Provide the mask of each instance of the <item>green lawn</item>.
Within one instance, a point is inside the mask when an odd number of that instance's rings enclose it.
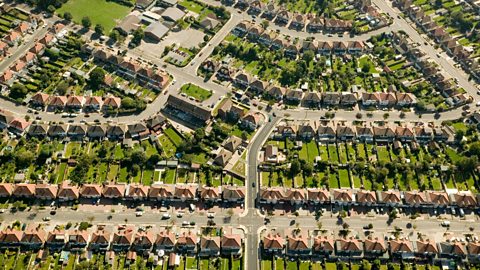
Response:
[[[172,141],[175,146],[179,146],[182,142],[183,140],[181,136],[172,128],[167,128],[165,131],[165,135]]]
[[[212,91],[207,90],[196,85],[189,83],[184,85],[183,85],[180,90],[181,93],[185,93],[188,96],[190,96],[198,100],[203,101],[207,99],[212,96]]]
[[[341,169],[337,172],[339,173],[340,186],[343,188],[350,188],[351,186],[349,178],[348,171],[345,169]]]
[[[80,24],[83,17],[88,16],[92,23],[92,29],[96,24],[100,24],[105,28],[105,33],[109,33],[113,28],[116,24],[116,20],[119,20],[125,17],[129,12],[132,8],[118,4],[113,1],[99,0],[70,0],[66,3],[63,6],[57,10],[57,13],[62,15],[66,12],[70,12],[73,17],[73,21]]]
[[[389,154],[387,148],[384,146],[377,146],[377,153],[379,161],[382,161],[389,162],[390,160]]]

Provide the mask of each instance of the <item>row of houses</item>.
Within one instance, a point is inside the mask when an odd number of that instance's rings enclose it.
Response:
[[[64,28],[64,24],[56,24],[50,28],[48,33],[44,36],[36,41],[36,42],[19,60],[14,62],[11,66],[0,75],[0,84],[8,85],[8,86],[12,85],[18,75],[29,66],[34,64],[39,57],[44,53],[46,47],[56,42],[57,38],[54,36],[57,34]],[[19,27],[22,26],[27,27],[23,22]],[[0,52],[2,45],[0,42]],[[18,35],[18,39],[22,38]]]
[[[261,15],[261,17],[280,25],[300,30],[304,30],[305,29],[310,32],[319,32],[323,31],[332,32],[342,32],[351,31],[353,23],[351,20],[344,20],[331,18],[327,18],[313,14],[292,13],[282,7],[278,7],[275,3],[271,2],[266,4],[260,0],[247,1],[245,0],[239,0],[235,5],[241,9],[248,10],[247,13],[254,15]]]
[[[92,55],[94,59],[108,65],[112,66],[117,70],[118,74],[130,80],[136,80],[150,88],[159,91],[163,90],[166,87],[170,80],[170,76],[163,70],[159,69],[155,69],[149,66],[143,65],[137,59],[131,58],[127,58],[121,55],[119,51],[109,51],[112,49],[102,48],[97,48],[99,49],[92,48],[88,45],[84,45],[83,51]]]
[[[414,260],[418,261],[427,260],[444,260],[463,261],[478,262],[480,258],[480,243],[475,241],[464,243],[457,241],[444,241],[437,243],[430,239],[423,239],[411,240],[404,238],[391,239],[387,240],[371,236],[363,240],[354,238],[336,238],[319,234],[310,236],[300,232],[294,233],[289,233],[286,238],[282,237],[279,233],[269,232],[262,238],[261,247],[264,253],[278,255],[276,256],[285,255],[292,258],[323,258],[331,260],[346,258],[350,260],[373,259],[381,259],[390,261],[393,259]]]
[[[243,243],[241,235],[232,233],[226,233],[221,236],[200,236],[192,231],[183,231],[177,235],[171,230],[161,230],[156,234],[152,228],[141,228],[137,229],[132,226],[117,226],[113,233],[103,226],[97,226],[93,232],[86,230],[66,230],[57,228],[48,232],[39,225],[30,224],[25,231],[14,228],[7,228],[0,232],[0,248],[23,248],[31,250],[46,249],[52,251],[68,250],[74,252],[80,252],[86,250],[97,252],[113,251],[116,252],[134,252],[144,254],[151,252],[156,254],[160,253],[167,254],[175,253],[188,254],[197,254],[204,257],[224,255],[227,256],[238,256],[242,254],[242,247]]]
[[[2,110],[0,108],[0,130],[2,130],[6,128],[12,132],[16,134],[24,134],[24,133],[30,125],[30,122],[29,122],[24,119],[12,116],[14,115],[8,111]]]
[[[373,207],[380,206],[403,207],[419,207],[432,208],[454,206],[465,208],[477,208],[480,206],[479,202],[480,197],[473,194],[469,191],[460,191],[448,194],[442,191],[395,191],[397,190],[381,191],[355,190],[351,189],[334,189],[330,190],[318,188],[309,188],[305,189],[297,188],[267,187],[262,187],[258,196],[259,203],[268,204],[290,204],[295,205],[307,203],[314,205],[333,204],[356,206],[369,206]]]
[[[104,99],[99,96],[79,96],[75,95],[67,96],[55,96],[40,92],[38,92],[32,96],[29,102],[31,106],[44,108],[47,107],[53,110],[60,110],[79,111],[83,109],[87,111],[96,111],[113,109],[117,109],[121,107],[121,98],[113,96],[109,96]]]
[[[469,191],[460,191],[450,194],[440,191],[398,191],[394,190],[384,191],[375,191],[344,189],[334,189],[330,190],[318,188],[309,188],[305,189],[295,188],[269,187],[262,187],[258,196],[259,202],[265,204],[287,204],[296,205],[308,203],[314,205],[336,204],[340,205],[380,207],[384,206],[399,207],[416,207],[433,208],[453,206],[464,208],[477,208],[480,206],[479,202],[480,197],[473,194]]]
[[[384,92],[329,92],[307,91],[300,89],[292,89],[280,86],[275,83],[266,82],[254,77],[249,74],[226,66],[220,65],[212,60],[207,60],[201,67],[208,72],[216,72],[216,76],[221,80],[232,81],[235,86],[242,89],[247,89],[257,94],[264,95],[277,101],[285,100],[286,102],[294,104],[300,104],[305,107],[334,106],[342,106],[349,107],[354,106],[360,102],[364,106],[397,107],[407,107],[417,105],[417,99],[415,95],[411,93],[399,92],[393,84]]]
[[[245,187],[229,186],[215,187],[199,186],[196,184],[173,185],[169,184],[154,184],[151,186],[146,186],[139,184],[85,184],[78,186],[66,181],[59,185],[51,184],[44,184],[22,183],[17,184],[5,183],[0,183],[0,197],[5,198],[21,198],[47,200],[72,201],[82,198],[91,199],[98,199],[102,198],[111,199],[120,199],[140,201],[142,200],[161,201],[185,201],[194,202],[200,200],[206,202],[220,202],[243,203],[245,196]]]
[[[371,126],[363,126],[349,125],[341,122],[336,123],[329,121],[292,121],[286,120],[279,123],[272,132],[272,138],[277,139],[282,139],[289,138],[293,140],[308,140],[315,139],[321,142],[328,142],[357,140],[367,142],[392,142],[396,140],[403,142],[411,142],[415,141],[420,143],[424,143],[432,141],[443,142],[452,142],[454,137],[454,132],[447,127],[436,127],[425,125],[418,125],[414,126],[406,125],[397,125]]]
[[[442,96],[446,98],[447,103],[452,106],[459,106],[468,103],[472,101],[471,97],[464,93],[464,90],[460,89],[455,79],[441,72],[437,64],[418,48],[412,46],[412,41],[408,38],[396,32],[393,36],[393,43],[395,48],[399,53],[407,55],[409,59],[413,62],[416,69],[423,73],[424,77],[432,83]]]
[[[412,0],[397,0],[396,2],[397,6],[401,9],[424,31],[431,37],[448,53],[461,63],[465,70],[478,79],[480,79],[480,71],[479,58],[474,54],[472,49],[464,46],[460,43],[458,37],[453,37],[443,26],[438,24],[432,14],[428,14],[420,7],[413,4]]]
[[[17,24],[15,28],[9,30],[7,34],[0,40],[0,60],[4,56],[6,56],[10,47],[17,45],[23,36],[34,31],[38,26],[37,19],[31,16],[29,16],[26,21],[21,21]]]
[[[260,25],[252,23],[248,21],[242,21],[231,30],[233,34],[240,37],[247,37],[250,41],[258,43],[276,50],[283,50],[288,57],[295,58],[301,53],[308,50],[312,51],[316,53],[325,55],[334,53],[337,54],[362,54],[366,49],[366,45],[361,41],[352,41],[348,42],[340,41],[334,41],[300,40],[295,43],[276,32],[271,30],[266,30]]]

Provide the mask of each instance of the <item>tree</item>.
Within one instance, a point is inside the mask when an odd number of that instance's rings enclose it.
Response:
[[[33,153],[22,148],[21,150],[17,151],[15,151],[15,159],[16,167],[19,168],[26,168],[31,165],[31,164],[34,160],[35,157]]]
[[[24,99],[28,92],[28,89],[22,84],[16,83],[10,88],[10,92],[9,96],[14,99]]]
[[[94,30],[97,35],[103,35],[104,31],[104,29],[102,25],[98,24],[96,24]]]
[[[131,42],[138,45],[144,37],[144,33],[143,29],[140,28],[136,29],[133,33],[133,37]]]
[[[98,67],[96,68],[90,72],[89,79],[90,84],[94,89],[98,89],[99,85],[103,83],[105,78],[105,72],[102,68]]]
[[[61,95],[65,95],[66,94],[69,87],[69,83],[67,81],[63,81],[63,80],[57,85],[56,90],[57,94]]]
[[[112,30],[109,35],[109,38],[115,41],[118,41],[120,37],[120,33],[116,30]]]
[[[315,56],[313,51],[309,50],[305,52],[304,52],[303,56],[303,60],[307,63],[309,63],[313,60]]]
[[[290,168],[290,172],[292,176],[296,176],[301,170],[301,166],[299,160],[297,159],[293,159],[295,160],[292,160]]]
[[[71,22],[73,18],[73,17],[70,12],[65,12],[63,16],[66,21]]]
[[[307,176],[311,176],[313,171],[313,165],[309,162],[304,162],[302,165],[302,170],[304,175]]]
[[[84,28],[90,28],[92,23],[91,22],[90,18],[87,16],[86,16],[82,18],[81,23]]]

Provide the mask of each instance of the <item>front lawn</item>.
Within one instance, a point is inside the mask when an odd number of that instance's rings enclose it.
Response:
[[[62,15],[66,12],[70,12],[73,17],[73,21],[79,24],[81,23],[82,18],[88,16],[92,23],[92,29],[97,23],[103,26],[105,30],[105,33],[109,33],[113,28],[116,24],[116,20],[119,20],[125,17],[129,12],[132,8],[118,4],[113,1],[99,0],[70,0],[66,3],[63,6],[57,10],[58,14]]]
[[[208,90],[205,89],[193,84],[189,83],[184,85],[183,85],[180,90],[181,93],[185,93],[188,96],[195,98],[196,100],[203,101],[211,97],[212,95],[212,91]]]

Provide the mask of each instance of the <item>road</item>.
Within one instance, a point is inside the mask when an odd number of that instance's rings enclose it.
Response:
[[[20,58],[25,55],[36,42],[37,40],[41,38],[48,32],[49,28],[50,27],[46,24],[45,23],[45,27],[41,27],[41,28],[36,30],[32,35],[28,35],[24,40],[22,44],[9,56],[5,59],[3,59],[0,63],[0,74],[1,74],[9,67],[13,64]]]
[[[480,98],[477,94],[477,90],[473,82],[468,81],[468,75],[460,69],[454,66],[455,62],[451,59],[447,59],[443,53],[438,57],[439,52],[443,52],[441,49],[437,50],[431,45],[430,40],[425,38],[413,27],[414,23],[413,22],[409,22],[401,16],[402,12],[398,8],[393,8],[390,1],[384,0],[373,0],[372,2],[380,8],[384,12],[391,16],[394,20],[392,27],[403,30],[413,41],[418,43],[423,51],[444,70],[453,78],[458,79],[458,85],[464,89],[473,97],[475,101],[479,100]]]

